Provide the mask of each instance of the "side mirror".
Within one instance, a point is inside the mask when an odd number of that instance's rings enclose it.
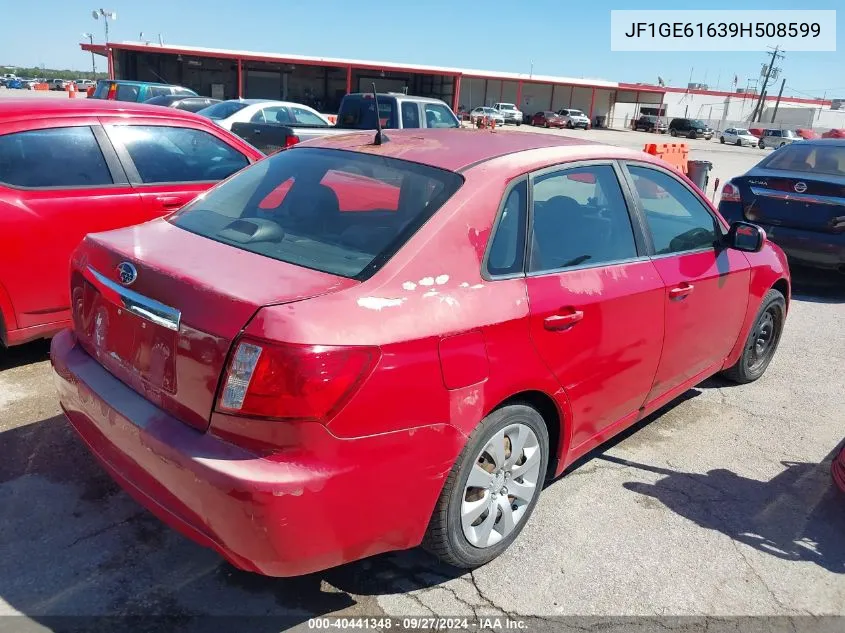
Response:
[[[765,231],[760,227],[750,223],[744,222],[733,222],[730,228],[726,239],[729,247],[740,251],[749,252],[760,252],[766,239]]]

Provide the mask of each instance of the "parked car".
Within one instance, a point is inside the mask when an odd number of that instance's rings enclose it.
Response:
[[[531,122],[533,126],[539,126],[547,128],[565,128],[565,123],[563,119],[558,113],[551,111],[542,111],[534,114]]]
[[[65,91],[71,82],[67,80],[61,79],[53,79],[48,82],[49,84],[49,90],[54,91]]]
[[[489,121],[494,121],[496,126],[503,126],[505,123],[504,115],[492,107],[480,106],[473,109],[470,113],[470,122],[474,125],[485,118]]]
[[[492,107],[503,114],[506,124],[511,123],[520,126],[523,121],[523,113],[512,103],[497,103]]]
[[[842,448],[834,458],[831,465],[831,473],[834,481],[838,488],[845,494],[845,443],[843,443]]]
[[[200,96],[192,90],[180,86],[158,83],[124,80],[107,79],[98,81],[95,89],[89,98],[142,103],[156,96],[172,95],[189,96]]]
[[[819,138],[822,136],[813,129],[799,128],[795,130],[795,134],[799,137],[803,139],[814,139]]]
[[[198,97],[175,95],[164,95],[162,96],[154,97],[144,102],[150,105],[155,105],[193,112],[197,112],[218,103],[223,103],[220,100],[197,96]]]
[[[845,138],[845,129],[832,129],[827,131],[822,134],[822,138],[832,138],[836,139]]]
[[[829,139],[816,139],[790,144],[772,153],[742,176],[733,179],[724,185],[719,210],[727,220],[753,222],[764,228],[770,240],[778,244],[793,261],[810,266],[835,270],[845,273],[845,217],[842,210],[842,200],[845,189],[845,140]]]
[[[680,136],[693,139],[698,138],[703,138],[709,141],[712,137],[714,131],[702,121],[697,119],[679,118],[673,118],[669,125],[669,135],[675,137]]]
[[[762,128],[759,128],[753,127],[748,129],[751,134],[759,139],[760,138],[764,135],[765,130]]]
[[[75,83],[79,91],[87,91],[88,88],[96,87],[96,81],[89,79],[76,79]]]
[[[665,120],[654,115],[644,115],[636,119],[633,126],[635,131],[640,131],[664,134],[668,130]]]
[[[380,125],[385,129],[412,128],[453,128],[460,127],[460,121],[448,105],[439,99],[390,92],[378,94]],[[367,130],[376,128],[376,121],[373,94],[366,92],[346,94],[342,99],[337,117],[336,127],[347,130]]]
[[[263,99],[237,99],[220,102],[198,111],[199,115],[209,118],[218,125],[230,131],[234,123],[271,123],[317,125],[330,126],[329,121],[317,111],[305,105],[297,103]]]
[[[763,149],[768,147],[777,148],[782,147],[795,141],[803,140],[791,130],[769,129],[765,129],[758,141],[758,148]]]
[[[728,128],[721,133],[720,138],[720,143],[725,144],[731,144],[741,146],[755,147],[759,141],[759,139],[750,133],[749,130],[742,128]]]
[[[87,100],[5,99],[0,100],[0,252],[0,342],[8,346],[51,335],[70,323],[71,306],[67,273],[71,252],[85,234],[136,224],[170,213],[213,184],[263,156],[257,150],[204,119],[188,113],[142,105]]]
[[[471,568],[488,562],[506,550],[529,520],[545,478],[559,475],[578,458],[718,371],[739,382],[753,382],[764,373],[778,345],[789,302],[789,275],[784,254],[752,223],[727,224],[685,176],[644,152],[547,135],[438,129],[391,131],[389,141],[377,147],[370,132],[312,141],[278,153],[242,171],[171,216],[127,229],[88,235],[74,254],[71,270],[74,327],[54,338],[50,354],[62,406],[71,424],[116,481],[159,518],[243,569],[276,577],[304,574],[421,542],[451,565]]]
[[[590,129],[590,120],[582,111],[574,109],[566,108],[564,109],[558,110],[557,114],[561,117],[566,127],[572,129],[577,128]]]
[[[6,87],[9,89],[24,89],[24,80],[18,78],[6,79]]]

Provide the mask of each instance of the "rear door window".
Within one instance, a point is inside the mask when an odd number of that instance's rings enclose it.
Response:
[[[404,101],[401,106],[402,116],[402,123],[404,128],[421,128],[420,122],[419,109],[417,102]]]
[[[140,92],[140,86],[131,84],[124,84],[118,83],[115,98],[118,101],[136,102],[138,100]]]
[[[113,184],[113,180],[99,145],[90,127],[80,126],[25,131],[0,136],[0,183],[16,187],[36,188],[57,187],[93,187]]]
[[[507,193],[500,217],[492,240],[487,258],[487,271],[490,275],[495,276],[523,273],[524,265],[527,201],[527,180],[522,180],[513,186]]]
[[[162,126],[116,125],[108,128],[112,140],[126,151],[134,166],[142,183],[146,184],[176,182],[211,182],[224,179],[247,165],[248,161],[245,156],[216,137],[204,131],[190,128]]]
[[[344,97],[338,120],[339,127],[354,129],[377,129],[375,110],[375,99],[368,96]],[[396,128],[396,103],[395,99],[380,96],[378,100],[379,104],[379,116],[382,128]]]
[[[637,258],[637,248],[627,205],[614,169],[611,165],[592,165],[583,167],[570,168],[543,174],[534,179],[532,191],[533,211],[531,253],[529,270],[533,272],[548,272],[575,267],[594,266]]]
[[[299,107],[291,107],[291,111],[296,124],[307,125],[325,126],[327,123],[314,113]]]
[[[179,227],[220,242],[274,259],[350,278],[366,279],[376,271],[450,198],[463,182],[462,176],[455,173],[401,160],[346,151],[303,147],[286,150],[260,161],[186,206],[170,220]]]

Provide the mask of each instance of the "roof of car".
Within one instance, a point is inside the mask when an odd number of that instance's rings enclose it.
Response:
[[[171,84],[157,82],[141,81],[134,80],[116,79],[99,79],[98,82],[118,83],[122,84],[131,85],[161,86],[181,88],[184,86],[179,86]]]
[[[318,147],[366,152],[421,163],[455,172],[498,157],[516,153],[547,148],[610,148],[605,145],[591,141],[557,135],[523,132],[499,132],[469,128],[435,128],[422,131],[415,129],[390,129],[385,131],[390,140],[379,146],[373,145],[374,131],[328,136],[301,143],[299,147]]]
[[[93,116],[113,114],[126,114],[142,116],[161,116],[207,120],[190,113],[173,109],[163,110],[160,106],[138,103],[109,100],[80,98],[76,99],[58,99],[24,98],[10,98],[0,100],[0,122],[24,118],[37,118],[71,116]]]

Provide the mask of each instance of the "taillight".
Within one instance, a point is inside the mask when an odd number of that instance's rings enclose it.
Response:
[[[736,186],[729,182],[724,185],[721,196],[721,202],[740,202],[741,200],[739,189]]]
[[[294,135],[291,135],[286,137],[285,142],[285,147],[290,147],[300,142],[300,140],[298,136]]]
[[[116,99],[116,91],[117,87],[116,84],[112,83],[109,86],[108,92],[106,97],[108,100],[112,100]]]
[[[370,372],[378,359],[378,348],[358,346],[322,346],[273,343],[242,337],[237,343],[228,365],[217,408],[221,412],[244,416],[279,419],[327,420],[342,407]]]

